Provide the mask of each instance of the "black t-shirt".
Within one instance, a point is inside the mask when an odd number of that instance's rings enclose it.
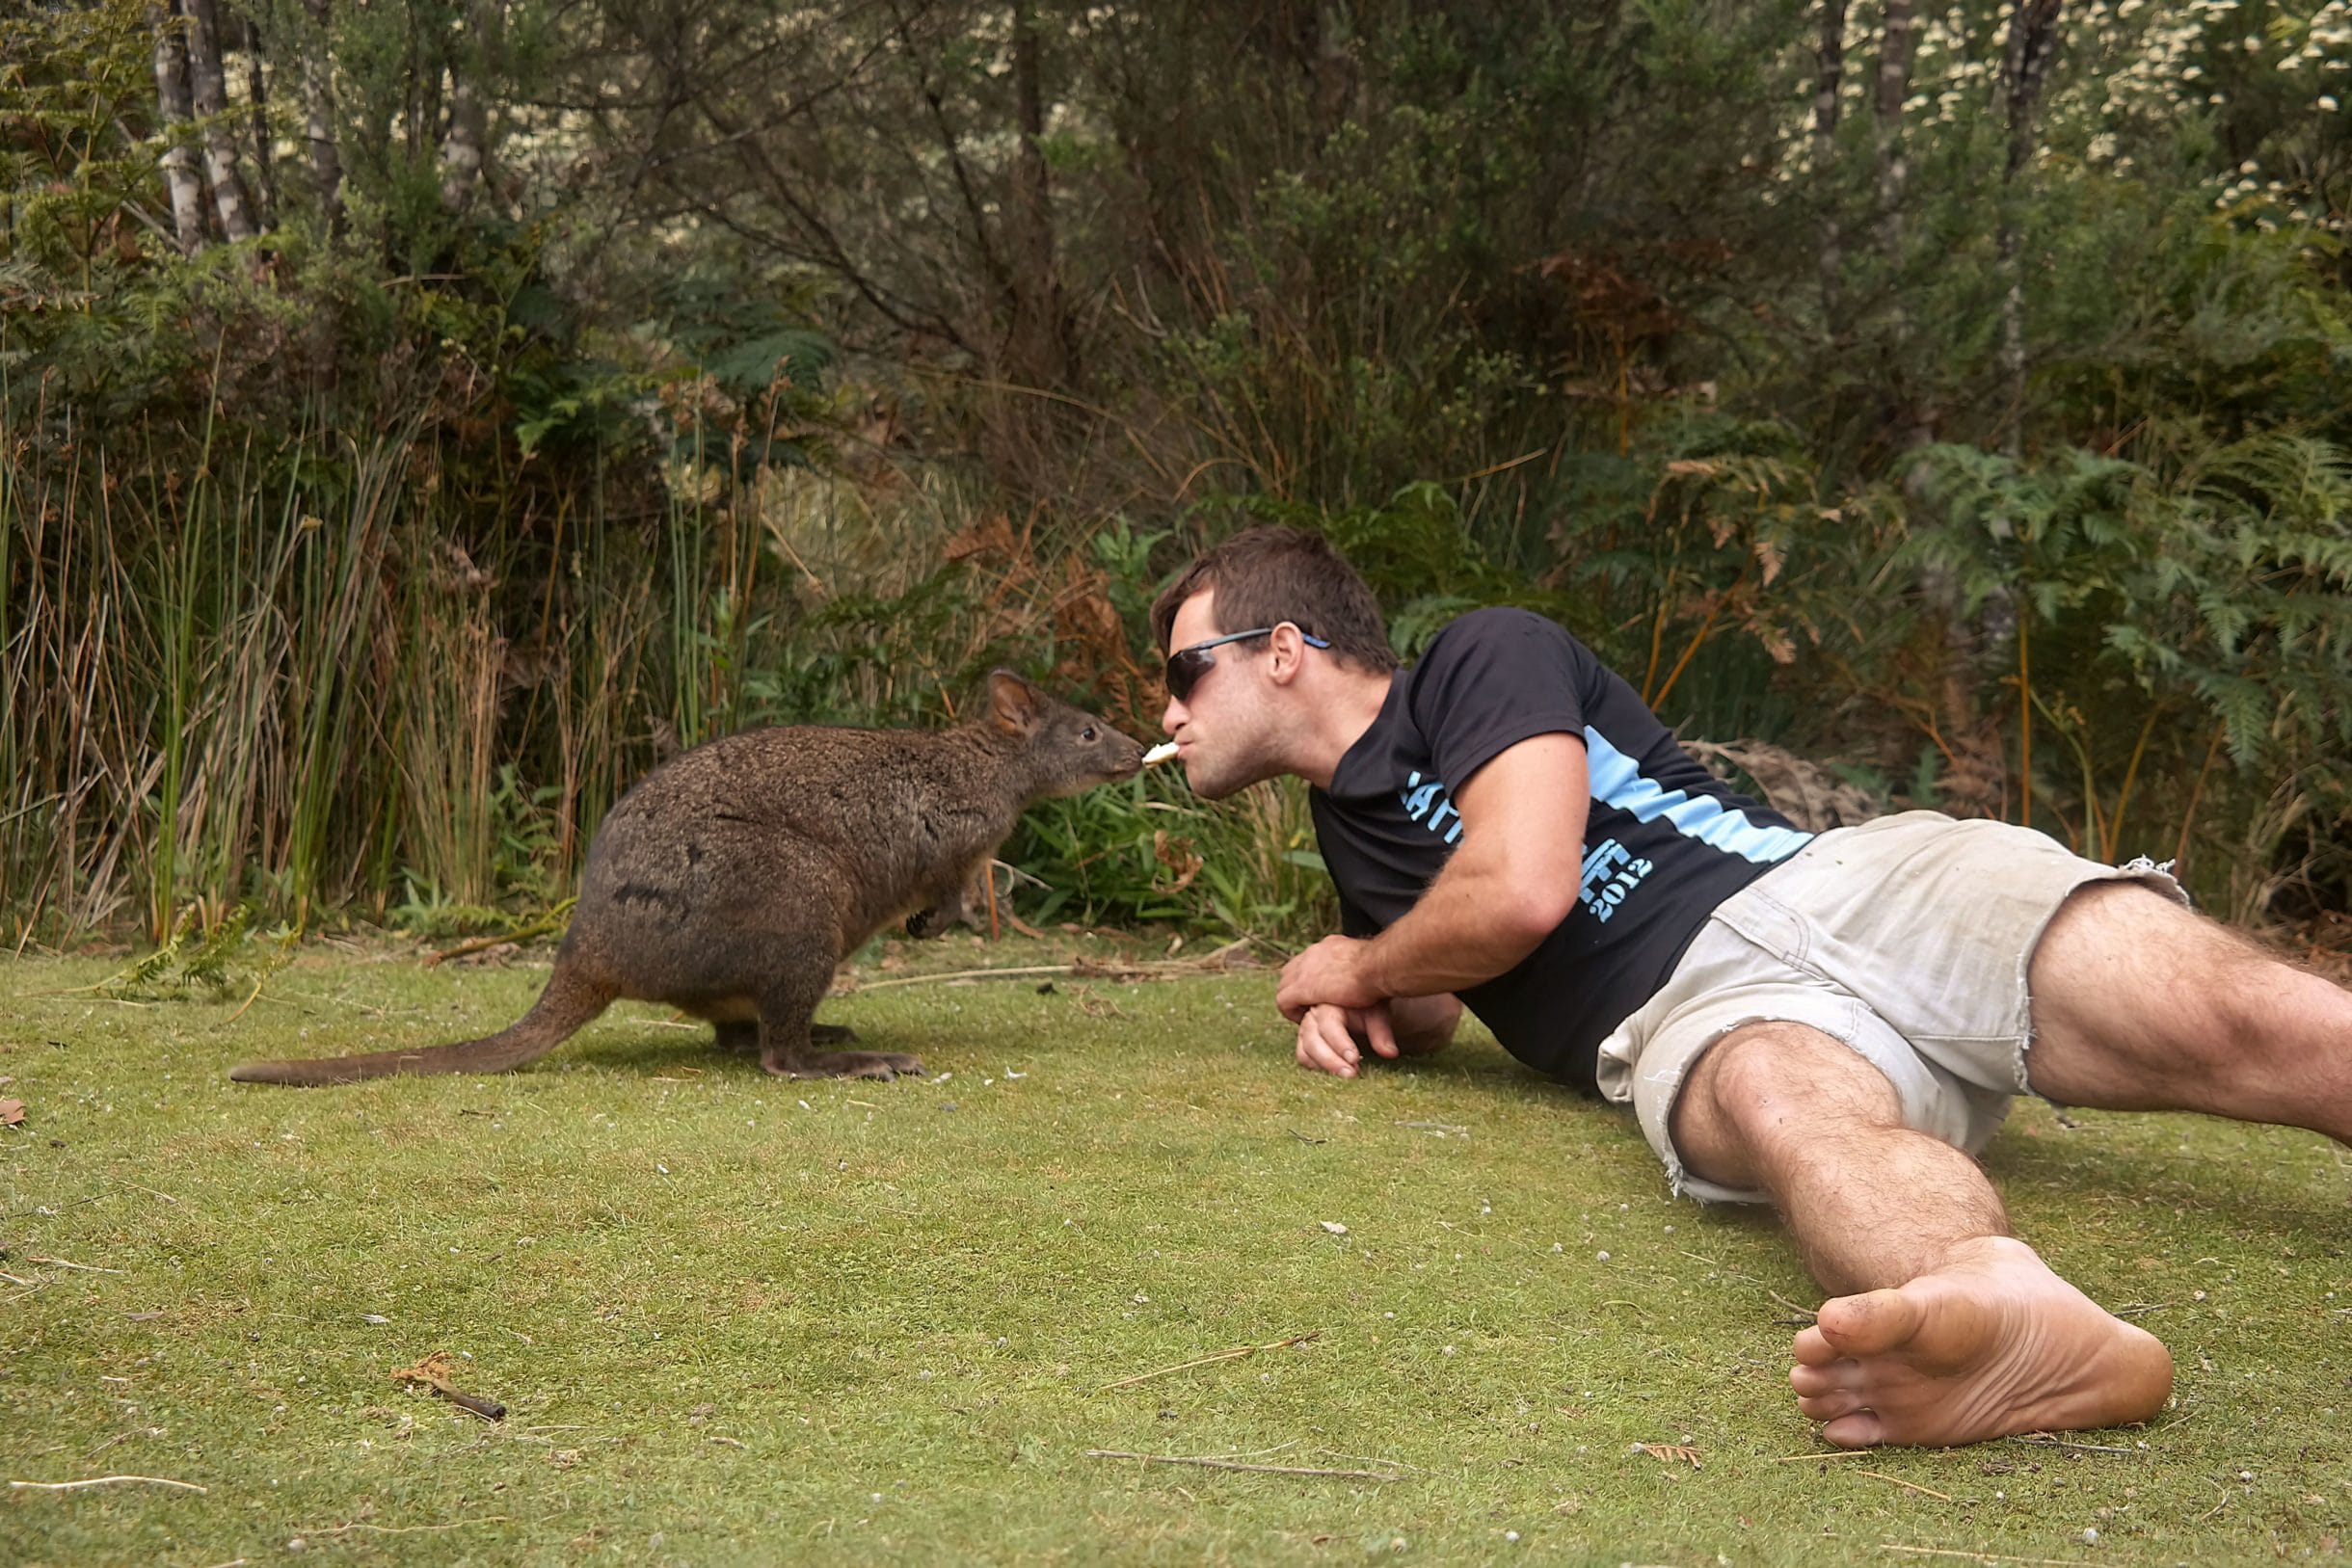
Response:
[[[1345,934],[1369,938],[1404,916],[1445,864],[1463,830],[1450,796],[1494,757],[1520,741],[1551,731],[1579,736],[1587,750],[1591,790],[1578,904],[1521,965],[1459,996],[1517,1059],[1591,1093],[1598,1042],[1657,991],[1713,908],[1803,846],[1811,837],[1770,810],[1729,789],[1686,753],[1635,691],[1560,625],[1527,611],[1496,607],[1465,615],[1442,630],[1417,664],[1397,674],[1378,719],[1338,762],[1330,788],[1309,792],[1321,850],[1340,895]]]

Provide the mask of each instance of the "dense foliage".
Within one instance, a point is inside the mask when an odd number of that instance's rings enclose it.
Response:
[[[1151,731],[1157,716],[1143,605],[1190,547],[1254,517],[1326,527],[1367,567],[1408,653],[1461,607],[1508,599],[1561,616],[1694,736],[1769,740],[1829,762],[1882,798],[2030,821],[2098,856],[2178,856],[2199,893],[2241,917],[2342,910],[2352,882],[2352,7],[2344,0],[1967,0],[1929,14],[1906,0],[1545,4],[787,5],[770,0],[42,0],[0,27],[0,896],[21,940],[137,918],[156,939],[248,905],[278,918],[494,919],[560,899],[603,807],[668,751],[755,721],[940,722],[1005,661]],[[1296,936],[1323,913],[1300,800],[1280,788],[1209,811],[1161,776],[1038,812],[1016,846],[1012,906],[1034,917],[1169,918]]]

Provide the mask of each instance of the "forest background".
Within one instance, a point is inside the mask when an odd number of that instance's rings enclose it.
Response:
[[[1324,529],[1367,570],[1407,656],[1460,609],[1510,601],[1556,615],[1751,783],[1794,753],[1872,801],[2029,821],[2094,856],[2174,858],[2208,908],[2343,946],[2352,858],[2352,15],[2347,0],[1534,3],[1177,0],[1138,8],[1035,0],[33,0],[0,19],[0,925],[11,945],[374,922],[501,930],[560,908],[597,821],[627,784],[676,749],[760,722],[944,723],[992,664],[1012,664],[1151,739],[1161,700],[1143,607],[1191,549],[1253,518]],[[1030,920],[1166,921],[1293,942],[1319,929],[1327,893],[1295,786],[1203,809],[1163,770],[1030,813],[1002,891]]]

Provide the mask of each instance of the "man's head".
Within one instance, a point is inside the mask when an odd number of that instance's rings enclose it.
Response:
[[[1334,658],[1372,673],[1384,674],[1399,668],[1376,600],[1356,571],[1321,535],[1278,525],[1261,525],[1239,534],[1200,555],[1153,603],[1152,625],[1162,653],[1173,652],[1172,626],[1185,600],[1214,590],[1220,633],[1289,623],[1324,643]]]
[[[1170,656],[1170,696],[1163,724],[1180,745],[1191,786],[1200,794],[1216,799],[1284,771],[1324,777],[1346,743],[1327,733],[1343,712],[1358,714],[1357,734],[1397,666],[1376,603],[1359,575],[1318,535],[1268,525],[1243,533],[1200,556],[1155,602],[1152,614],[1156,641]],[[1343,688],[1356,692],[1356,702],[1335,702]]]

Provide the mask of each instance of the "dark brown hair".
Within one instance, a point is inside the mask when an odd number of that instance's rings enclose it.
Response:
[[[1173,622],[1183,602],[1203,591],[1215,591],[1215,616],[1220,631],[1234,632],[1291,622],[1302,631],[1329,642],[1331,651],[1348,663],[1380,674],[1399,668],[1377,603],[1365,581],[1323,537],[1304,530],[1270,524],[1248,528],[1201,554],[1155,599],[1150,618],[1160,651],[1168,652]]]

